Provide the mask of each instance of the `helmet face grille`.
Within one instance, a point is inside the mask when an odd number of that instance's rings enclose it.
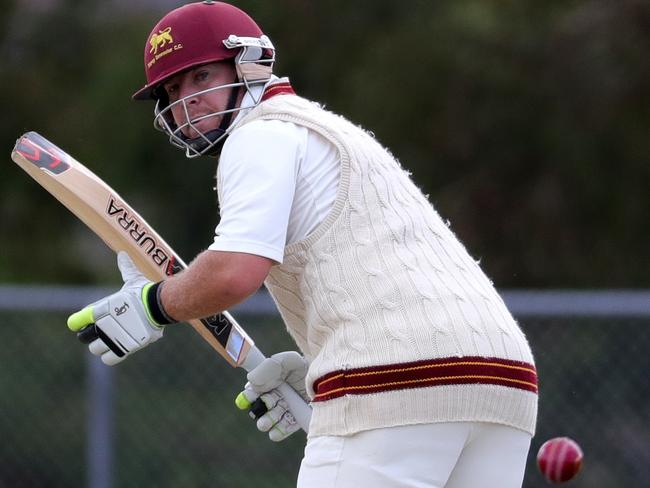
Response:
[[[244,109],[249,109],[259,104],[262,98],[262,89],[255,93],[254,87],[265,84],[270,77],[266,79],[254,81],[243,81],[217,86],[191,94],[169,104],[166,98],[158,100],[154,112],[154,127],[167,134],[172,145],[185,151],[186,157],[193,158],[204,155],[214,155],[218,153],[233,127],[235,116],[244,108],[236,104],[237,95],[242,86],[252,101],[252,105],[248,105]],[[224,110],[212,112],[193,118],[188,108],[188,101],[221,90],[230,90],[230,99],[228,105]],[[213,120],[209,130],[201,130],[196,124],[205,120]],[[181,114],[179,120],[175,120],[172,111]],[[182,131],[190,129],[192,137],[186,136]]]

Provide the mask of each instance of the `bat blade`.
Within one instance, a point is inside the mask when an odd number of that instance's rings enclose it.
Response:
[[[11,156],[17,164],[83,222],[115,252],[126,251],[149,280],[158,281],[179,272],[186,267],[185,263],[142,217],[121,198],[119,194],[81,163],[36,132],[28,132],[18,139]],[[250,370],[265,358],[244,330],[227,311],[211,317],[189,321],[190,325],[232,366]],[[285,384],[280,388],[303,430],[307,431],[311,409],[296,392]]]
[[[36,132],[29,132],[19,139],[12,154],[13,160],[81,220],[115,252],[126,251],[144,274],[152,281],[158,281],[185,268],[185,263],[142,217],[123,200],[112,188],[86,167]],[[239,366],[254,343],[233,318],[220,314],[206,319],[189,321],[191,325],[233,366]]]

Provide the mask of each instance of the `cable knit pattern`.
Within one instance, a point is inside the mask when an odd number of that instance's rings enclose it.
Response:
[[[296,96],[277,96],[261,104],[239,122],[238,127],[258,118],[290,121],[320,133],[337,147],[341,157],[341,175],[335,206],[321,225],[307,239],[285,247],[284,263],[273,268],[266,282],[290,333],[310,363],[307,379],[308,392],[313,396],[312,382],[325,374],[337,370],[449,357],[475,356],[516,360],[534,364],[528,342],[489,280],[392,155],[367,132],[314,103]],[[537,410],[537,395],[528,391],[496,385],[463,384],[416,388],[362,395],[350,395],[315,403],[309,435],[348,435],[362,430],[399,425],[448,421],[480,421],[502,423],[533,433]]]

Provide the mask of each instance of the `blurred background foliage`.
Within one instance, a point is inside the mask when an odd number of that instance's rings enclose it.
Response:
[[[233,3],[250,12],[276,44],[278,58],[276,73],[290,76],[299,94],[323,103],[372,131],[401,161],[499,287],[649,287],[648,221],[650,177],[650,3],[646,0],[446,0],[378,0],[368,1],[242,0]],[[112,255],[53,199],[8,159],[16,137],[28,130],[38,130],[107,180],[183,255],[190,257],[209,245],[218,216],[213,185],[216,160],[189,161],[152,128],[152,104],[131,102],[130,95],[143,84],[142,49],[153,24],[168,10],[188,2],[148,0],[5,0],[0,11],[0,106],[0,145],[6,153],[0,174],[0,282],[94,283],[117,279]]]

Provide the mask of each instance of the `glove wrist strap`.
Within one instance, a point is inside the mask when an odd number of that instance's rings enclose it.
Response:
[[[142,291],[142,299],[149,318],[155,325],[160,326],[177,323],[178,321],[171,317],[165,310],[163,306],[160,294],[163,281],[155,283],[150,283],[145,286]]]

